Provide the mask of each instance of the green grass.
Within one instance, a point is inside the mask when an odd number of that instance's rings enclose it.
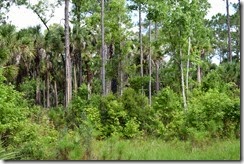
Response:
[[[94,141],[92,149],[92,160],[240,160],[240,140],[211,141],[207,143],[203,143],[196,145],[191,144],[193,143],[187,142],[178,141],[172,142],[165,142],[159,139],[138,140],[119,140],[115,138],[104,141]]]

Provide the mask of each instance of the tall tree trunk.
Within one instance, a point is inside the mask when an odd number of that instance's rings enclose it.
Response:
[[[197,80],[199,84],[201,84],[202,78],[202,69],[200,65],[201,64],[198,64],[197,69]],[[200,55],[200,60],[202,61],[204,58],[205,50],[203,50],[205,49],[201,50]]]
[[[101,33],[102,37],[101,35],[102,45],[101,51],[102,63],[101,71],[102,87],[102,94],[105,95],[106,95],[106,88],[105,73],[105,47],[104,32],[104,0],[101,0]]]
[[[151,88],[152,90],[151,83],[151,77],[152,73],[151,58],[151,20],[149,20],[149,104],[151,107]]]
[[[69,0],[65,0],[65,56],[65,61],[66,79],[65,96],[65,107],[67,108],[72,98],[72,68],[71,63],[70,48],[69,31]]]
[[[201,68],[199,63],[197,66],[197,81],[200,85],[201,83]]]
[[[118,73],[118,75],[119,79],[118,77],[119,85],[119,95],[122,95],[123,85],[123,70],[122,65],[123,67],[122,60],[122,59],[119,55]]]
[[[37,105],[41,105],[41,98],[40,83],[40,64],[41,54],[39,49],[37,49],[36,54],[35,62],[36,66],[36,96],[35,101]]]
[[[76,47],[77,51],[75,54],[76,56],[76,60],[78,61],[74,62],[78,65],[76,65],[77,71],[77,81],[76,84],[78,89],[81,85],[83,80],[82,77],[82,62],[81,49],[80,47]],[[77,29],[80,29],[81,25],[81,16],[80,12],[77,13],[79,14],[76,14],[77,20],[76,24],[77,26],[76,35],[78,36],[79,34],[79,30]],[[82,11],[81,10],[81,6],[80,5],[76,5],[77,11]]]
[[[36,80],[36,99],[35,97],[36,104],[41,105],[41,97],[40,84],[40,79],[39,75],[37,75]]]
[[[156,69],[156,92],[157,94],[160,89],[159,76],[159,65],[158,60],[155,61]],[[157,41],[158,30],[157,26],[157,22],[155,20],[155,41]]]
[[[57,108],[58,104],[58,97],[57,84],[56,80],[54,80],[54,94],[55,98],[54,96],[55,101],[55,105]]]
[[[46,105],[46,85],[44,80],[43,93],[43,106],[45,109]]]
[[[123,77],[123,62],[121,59],[120,64],[120,68],[119,72],[120,70],[119,74],[120,78],[120,82],[119,93],[121,97],[123,93],[123,82],[124,84]]]
[[[239,51],[237,53],[238,57],[239,62],[241,58],[240,57],[241,43],[240,45],[241,41],[241,7],[240,0],[238,0],[239,12],[239,19],[238,34],[239,37],[238,42],[238,46],[237,50]]]
[[[229,8],[229,2],[230,1],[226,0],[226,5],[227,17],[227,21],[228,35],[228,58],[229,62],[232,62],[232,50],[231,47],[232,49],[231,44],[231,38],[230,23]]]
[[[188,83],[189,79],[189,70],[190,60],[189,62],[190,58],[190,54],[191,44],[191,39],[189,36],[188,41],[188,50],[187,59],[187,63],[186,78],[186,98],[188,98],[189,85],[189,81]]]
[[[184,76],[183,63],[183,59],[182,50],[180,47],[180,64],[181,78],[182,93],[184,106],[185,111],[187,111],[187,105],[185,93],[185,89]]]
[[[85,64],[87,72],[87,82],[88,94],[88,98],[89,98],[91,94],[91,90],[92,84],[91,85],[93,76],[89,63],[89,60],[91,59],[89,59],[85,61]]]
[[[143,58],[142,43],[142,25],[141,10],[141,2],[139,5],[139,40],[140,44],[139,42],[140,46],[140,74],[142,78],[143,76]],[[142,87],[142,93],[143,91],[143,85]]]
[[[46,104],[47,102],[46,107],[49,108],[50,108],[50,79],[49,66],[49,62],[47,59],[47,63],[46,78]]]
[[[83,74],[82,71],[82,58],[81,53],[78,53],[78,60],[79,58],[78,63],[78,87],[80,87],[83,81],[82,74]]]
[[[157,94],[160,89],[159,75],[159,64],[157,60],[155,61],[156,69],[156,90]]]
[[[73,82],[74,88],[74,92],[76,92],[78,87],[77,83],[77,79],[76,72],[77,74],[76,68],[76,64],[74,64],[73,67],[73,75],[74,77]]]

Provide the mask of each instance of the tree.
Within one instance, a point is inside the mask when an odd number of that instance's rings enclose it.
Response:
[[[102,94],[105,95],[106,95],[106,84],[105,77],[106,73],[105,66],[105,45],[104,30],[104,0],[101,0],[101,38],[102,42],[101,51],[101,56],[102,62],[101,71],[102,87]]]
[[[65,65],[66,83],[65,92],[65,104],[66,108],[67,108],[69,104],[71,99],[72,99],[72,67],[71,63],[70,48],[70,44],[69,25],[69,0],[65,0],[65,62],[66,60]]]
[[[53,91],[54,102],[53,105],[58,107],[59,101],[58,93],[65,93],[65,88],[63,92],[63,89],[61,89],[66,87],[63,83],[64,80],[65,82],[65,59],[63,53],[64,55],[64,27],[58,24],[54,24],[49,26],[49,31],[45,31],[45,41],[44,48],[46,52],[49,56],[49,63],[50,79],[51,87]]]
[[[149,105],[151,105],[151,101],[152,89],[151,84],[152,80],[151,79],[152,73],[152,69],[151,62],[152,64],[151,59],[151,20],[149,20],[149,62],[148,60],[149,64]]]
[[[226,20],[227,22],[228,36],[228,58],[229,62],[232,62],[232,56],[231,41],[231,35],[230,26],[230,22],[229,7],[229,2],[230,1],[226,0],[226,12],[227,16]]]

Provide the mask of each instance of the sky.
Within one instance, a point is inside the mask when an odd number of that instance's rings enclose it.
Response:
[[[27,9],[23,6],[19,7],[15,6],[13,6],[10,8],[10,12],[8,14],[8,18],[9,16],[8,22],[17,26],[18,29],[27,28],[25,27],[34,26],[40,24],[41,24],[42,28],[43,31],[45,28],[42,24],[39,18],[29,9]],[[214,15],[218,13],[225,13],[226,11],[225,1],[221,0],[209,0],[210,4],[211,4],[211,8],[206,18],[209,19]],[[55,13],[54,15],[48,23],[48,25],[50,25],[54,23],[58,23],[60,24],[64,18],[64,7],[62,6],[60,7],[55,9]],[[38,0],[29,0],[30,2],[34,4],[38,2]],[[229,3],[236,2],[238,1],[236,0],[228,0],[231,2]],[[48,1],[52,2],[55,0],[50,0]]]
[[[18,30],[32,26],[34,26],[40,24],[42,28],[42,33],[45,29],[45,27],[35,13],[29,9],[27,9],[23,6],[18,7],[16,6],[12,6],[9,13],[8,14],[8,22],[16,26]],[[211,19],[212,16],[217,14],[218,13],[222,13],[222,14],[226,13],[226,5],[225,0],[208,0],[211,5],[211,7],[206,17],[207,19]],[[54,15],[47,24],[48,26],[54,23],[63,24],[64,22],[64,6],[60,6],[60,7],[55,9],[55,11]],[[38,2],[38,0],[29,0],[30,3],[34,4]],[[229,0],[230,3],[236,3],[239,1],[237,0]],[[219,64],[218,59],[214,59],[214,63]],[[138,31],[138,27],[134,27],[133,31]],[[233,12],[230,8],[230,14],[234,13]],[[56,0],[49,0],[50,2],[54,2]]]

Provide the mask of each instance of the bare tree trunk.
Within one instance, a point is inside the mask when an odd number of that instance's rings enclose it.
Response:
[[[46,107],[49,108],[50,108],[50,80],[49,65],[49,61],[47,61],[47,65],[46,78],[46,103],[47,103]]]
[[[36,54],[35,62],[36,66],[36,96],[35,100],[36,104],[41,105],[41,99],[40,84],[40,66],[41,54],[39,49],[37,49]]]
[[[187,111],[187,105],[185,93],[185,89],[184,76],[183,64],[182,57],[183,59],[182,50],[180,47],[180,64],[181,78],[182,93],[184,106],[185,111]]]
[[[112,87],[112,81],[110,80],[106,80],[105,84],[106,82],[106,94],[110,93],[112,89],[111,85]]]
[[[78,58],[79,59],[78,62],[78,87],[80,87],[83,81],[82,74],[83,74],[82,71],[82,57],[80,53],[77,55],[79,55]]]
[[[200,64],[198,64],[197,69],[197,80],[200,85],[201,83],[201,69]]]
[[[54,89],[55,103],[56,108],[58,105],[58,97],[57,84],[56,80],[54,80]]]
[[[151,61],[151,20],[149,20],[149,104],[151,107],[151,88],[152,90],[151,83],[152,70]]]
[[[187,57],[188,55],[187,63],[186,78],[186,97],[188,98],[189,84],[188,80],[189,82],[189,68],[190,60],[189,62],[190,56],[191,43],[191,39],[189,36],[188,41],[188,52]]]
[[[40,79],[39,75],[37,75],[36,80],[36,104],[41,105],[41,98],[40,85]]]
[[[197,80],[199,84],[201,84],[202,76],[202,69],[200,65],[201,64],[198,64],[197,71]],[[201,61],[205,59],[204,58],[205,50],[203,50],[205,49],[201,50],[200,55],[200,59]]]
[[[74,64],[73,67],[73,73],[74,79],[73,80],[74,90],[76,93],[78,86],[77,87],[77,82],[76,69],[76,64]]]
[[[228,35],[228,58],[229,62],[232,62],[232,50],[231,47],[232,49],[231,44],[231,36],[230,27],[230,23],[229,8],[229,4],[228,0],[226,0],[226,5],[227,17],[227,21]]]
[[[122,95],[123,85],[123,73],[122,62],[122,58],[120,58],[119,61],[118,69],[119,81],[119,95]]]
[[[139,42],[140,46],[140,72],[142,78],[143,76],[143,58],[142,43],[142,25],[141,10],[141,2],[139,5],[139,40],[140,44]],[[142,87],[142,93],[143,91],[143,85]]]
[[[160,89],[159,74],[159,65],[158,60],[155,61],[156,71],[156,92],[157,94]],[[157,27],[157,23],[155,20],[155,41],[157,41],[158,30]]]
[[[101,0],[101,31],[102,37],[101,35],[102,43],[101,53],[102,61],[101,76],[102,82],[102,94],[105,95],[106,95],[106,88],[105,73],[105,47],[104,32],[104,0]]]
[[[91,94],[91,90],[92,84],[91,85],[93,76],[89,63],[89,60],[91,59],[89,59],[85,61],[85,64],[87,72],[87,82],[88,94],[88,98],[89,98]]]
[[[157,94],[160,89],[159,76],[159,65],[158,61],[155,62],[156,68],[156,90]]]
[[[43,94],[43,106],[45,109],[46,105],[46,86],[45,88],[46,85],[44,80]]]
[[[71,63],[70,48],[69,31],[69,0],[65,0],[65,45],[66,65],[65,63],[66,71],[66,79],[65,96],[65,107],[67,108],[72,98],[72,68]]]
[[[121,65],[120,74],[120,93],[119,93],[121,97],[123,93],[123,87],[124,83],[123,78],[124,80],[123,75],[123,69],[122,65],[123,67],[123,63],[121,60],[121,64],[119,65]]]
[[[237,53],[238,59],[240,62],[241,56],[240,58],[241,53],[240,55],[241,45],[241,43],[240,45],[241,41],[241,16],[242,18],[241,13],[241,7],[240,0],[238,0],[239,12],[239,18],[240,18],[239,22],[238,31],[238,37],[239,35],[238,40],[238,49],[237,47],[238,52]]]

